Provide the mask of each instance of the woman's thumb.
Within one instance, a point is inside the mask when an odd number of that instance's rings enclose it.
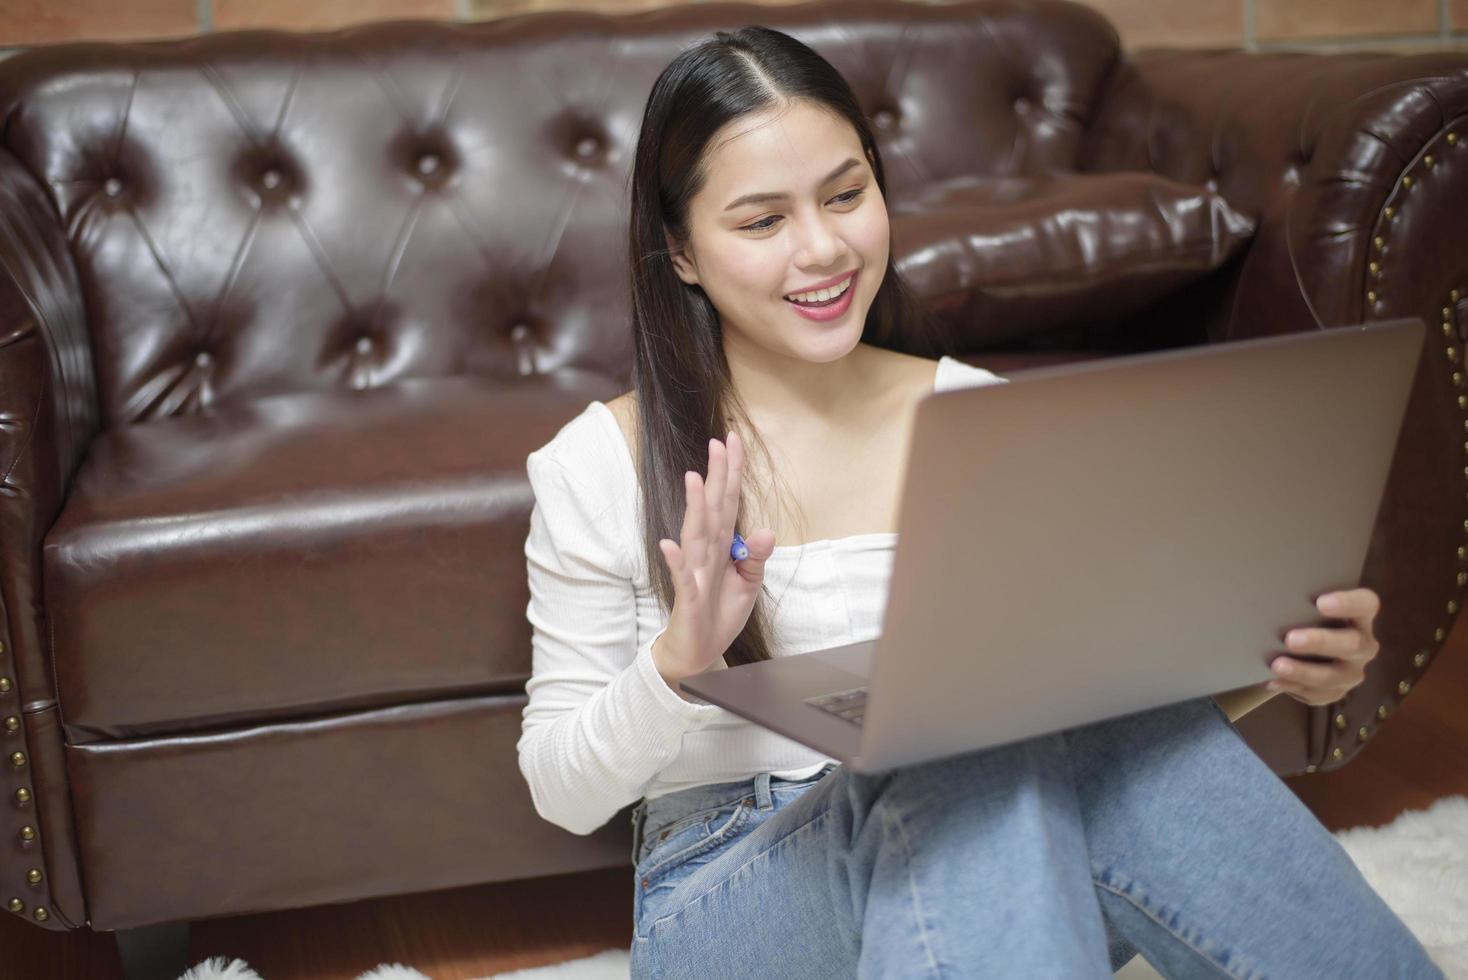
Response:
[[[745,577],[757,579],[763,577],[765,561],[771,557],[775,544],[775,534],[771,528],[763,528],[750,534],[745,542],[749,555],[735,564]]]

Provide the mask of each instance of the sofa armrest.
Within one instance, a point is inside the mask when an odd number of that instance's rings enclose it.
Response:
[[[40,186],[13,155],[0,148],[0,420],[0,506],[6,518],[0,524],[0,573],[6,580],[5,594],[21,600],[9,615],[40,607],[40,545],[63,505],[72,475],[97,427],[98,405],[81,288],[65,235]],[[0,665],[8,665],[11,652],[17,656],[27,702],[55,697],[41,658],[42,642],[20,618],[7,621],[9,637]]]
[[[74,928],[86,921],[75,857],[60,722],[45,626],[41,557],[42,540],[62,508],[72,476],[97,426],[98,408],[82,291],[65,235],[41,187],[11,153],[0,147],[0,557],[0,716],[5,727],[4,818],[0,830],[8,841],[25,841],[0,866],[6,896],[28,895],[18,912],[38,926],[55,929]],[[34,870],[43,872],[37,884],[27,878]]]
[[[1099,171],[1142,169],[1218,188],[1234,206],[1259,216],[1257,237],[1220,286],[1221,303],[1199,305],[1209,339],[1230,341],[1407,316],[1423,318],[1430,330],[1361,580],[1383,598],[1375,629],[1382,648],[1363,683],[1338,704],[1312,709],[1288,697],[1277,697],[1239,721],[1241,733],[1280,774],[1336,768],[1348,762],[1416,684],[1452,629],[1468,574],[1468,453],[1468,389],[1464,385],[1463,351],[1468,328],[1468,253],[1459,246],[1468,182],[1468,55],[1295,54],[1159,51],[1138,54],[1114,73],[1083,141],[1081,169]]]

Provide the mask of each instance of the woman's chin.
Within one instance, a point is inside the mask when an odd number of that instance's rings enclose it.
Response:
[[[799,337],[799,355],[804,361],[829,362],[838,360],[853,352],[859,344],[862,336],[861,321],[855,321],[855,325],[846,324],[828,327],[818,324],[809,324]]]

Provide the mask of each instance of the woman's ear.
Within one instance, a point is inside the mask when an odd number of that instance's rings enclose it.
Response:
[[[665,229],[665,237],[673,265],[676,273],[683,282],[690,285],[698,285],[697,269],[687,256],[685,250],[680,247],[673,239],[670,232]]]

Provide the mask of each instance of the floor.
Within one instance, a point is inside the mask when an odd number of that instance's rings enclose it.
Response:
[[[351,980],[381,962],[410,964],[437,980],[463,980],[580,957],[630,943],[631,881],[627,868],[596,872],[482,886],[282,912],[199,921],[193,925],[191,963],[217,954],[246,959],[266,980]],[[1468,766],[1449,763],[1468,756],[1468,617],[1462,618],[1417,690],[1352,762],[1339,771],[1289,778],[1286,782],[1330,830],[1387,823],[1404,810],[1424,808],[1446,794],[1468,794]],[[0,916],[0,973],[8,980],[121,980],[121,970],[111,935],[83,931],[61,934],[42,931],[9,914]]]

